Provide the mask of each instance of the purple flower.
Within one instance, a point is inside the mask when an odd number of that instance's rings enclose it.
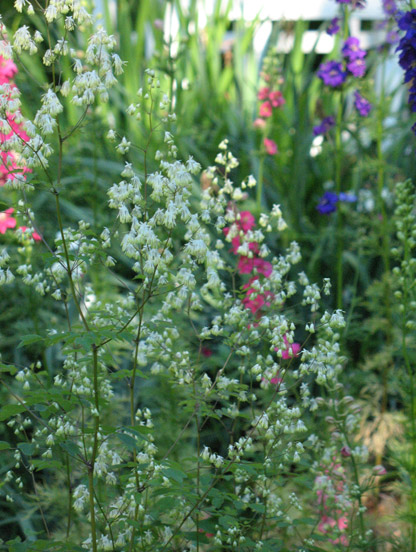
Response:
[[[362,9],[365,7],[366,0],[336,0],[337,3],[342,4],[347,4],[351,5],[353,9],[357,8]]]
[[[355,91],[354,94],[355,99],[354,102],[355,107],[360,115],[360,116],[365,117],[369,114],[372,108],[372,106],[370,102],[362,96],[361,95],[358,91]]]
[[[339,197],[339,201],[343,202],[352,203],[356,202],[358,197],[353,194],[342,192],[340,192]]]
[[[324,214],[328,215],[336,210],[336,205],[338,201],[338,195],[332,192],[325,192],[321,198],[319,203],[316,207],[320,214]]]
[[[327,133],[334,125],[335,123],[334,117],[330,116],[324,118],[321,122],[321,124],[313,127],[313,132],[314,136],[316,136]]]
[[[361,77],[365,74],[366,68],[366,64],[364,59],[356,59],[347,64],[347,68],[350,73],[355,77]]]
[[[347,74],[343,69],[342,63],[335,61],[328,61],[321,64],[318,70],[317,75],[324,83],[326,85],[333,87],[337,87],[343,84],[346,80]]]
[[[411,83],[408,102],[412,111],[416,111],[416,80],[415,82],[416,73],[416,9],[413,9],[407,12],[397,12],[397,22],[400,29],[405,32],[405,35],[401,38],[398,46],[395,50],[399,52],[399,63],[405,72],[404,83]],[[412,128],[416,135],[415,125]]]
[[[339,19],[340,18],[336,17],[332,19],[328,28],[327,29],[327,34],[331,36],[336,34],[338,33],[340,29],[339,23]]]
[[[353,194],[341,192],[338,197],[337,193],[327,191],[321,198],[319,203],[316,207],[320,214],[324,214],[328,215],[336,210],[338,201],[350,203],[353,203],[357,201],[357,197]]]
[[[342,55],[350,61],[353,61],[357,59],[361,59],[365,57],[366,52],[360,48],[360,42],[358,38],[354,37],[348,37],[344,43],[342,50]]]
[[[399,43],[399,36],[396,30],[391,30],[387,33],[386,38],[386,42],[390,44],[396,44],[398,41]]]
[[[397,6],[395,0],[382,0],[382,6],[385,13],[389,15],[394,15],[397,11]]]

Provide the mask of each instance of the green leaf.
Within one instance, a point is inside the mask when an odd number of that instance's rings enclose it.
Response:
[[[28,345],[35,343],[39,343],[43,341],[45,339],[44,338],[36,334],[29,334],[25,336],[24,336],[18,345],[17,348],[21,348]]]
[[[26,410],[27,410],[25,406],[20,404],[12,404],[4,406],[0,410],[0,421],[4,421]]]
[[[62,469],[64,465],[60,462],[56,460],[48,459],[35,459],[31,461],[31,463],[34,468],[39,471],[46,469]]]
[[[34,453],[36,445],[33,443],[28,443],[24,442],[26,443],[18,443],[17,447],[22,451],[25,455],[30,456]]]
[[[15,366],[2,363],[0,363],[0,372],[11,373],[9,374],[13,375],[17,372],[17,368]]]
[[[3,450],[9,449],[12,448],[10,444],[4,441],[0,441],[0,451]]]
[[[184,481],[183,480],[187,478],[187,474],[182,471],[175,469],[168,467],[170,468],[166,468],[162,469],[162,473],[169,479],[172,479],[176,481],[176,482],[180,484]]]

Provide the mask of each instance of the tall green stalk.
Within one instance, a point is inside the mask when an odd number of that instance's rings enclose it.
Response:
[[[338,197],[342,190],[342,121],[344,101],[344,94],[342,89],[337,93],[336,102],[336,117],[335,140],[335,180],[336,192]],[[337,278],[336,301],[336,305],[338,309],[342,309],[343,305],[342,293],[343,291],[343,265],[342,261],[344,242],[343,238],[344,228],[344,220],[341,212],[338,208],[337,212],[336,231],[336,270]],[[349,11],[346,5],[343,14],[343,35],[345,41],[349,34]]]

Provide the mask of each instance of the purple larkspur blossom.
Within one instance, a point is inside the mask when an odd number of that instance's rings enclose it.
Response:
[[[354,37],[350,37],[346,39],[342,48],[342,55],[350,61],[353,61],[357,59],[361,59],[366,56],[366,52],[360,48],[360,42],[358,38]]]
[[[332,19],[326,31],[328,35],[332,36],[338,33],[340,29],[339,21],[339,17],[336,17]]]
[[[347,64],[347,68],[350,73],[355,77],[360,77],[364,76],[366,69],[366,63],[364,59],[355,59]]]
[[[357,201],[357,197],[353,194],[344,192],[340,192],[339,196],[335,192],[326,191],[320,199],[319,203],[316,207],[320,214],[328,215],[336,211],[338,202],[353,203]]]
[[[400,30],[404,31],[405,35],[401,39],[396,49],[399,53],[399,63],[405,72],[404,81],[406,83],[410,83],[408,102],[412,111],[416,113],[416,9],[413,9],[406,12],[397,12],[397,22]],[[416,133],[416,125],[413,125],[412,130]]]
[[[354,103],[355,107],[360,115],[360,116],[365,117],[369,114],[372,108],[372,106],[370,102],[366,99],[357,91],[355,91],[354,94]]]
[[[391,30],[387,32],[386,37],[386,42],[389,44],[395,44],[399,42],[399,38],[400,38],[396,30]]]
[[[388,15],[395,15],[395,12],[396,14],[398,8],[397,7],[395,0],[382,0],[382,7],[384,12]]]
[[[314,136],[318,136],[319,135],[324,134],[330,130],[335,124],[335,120],[333,116],[328,116],[323,119],[319,125],[313,127],[313,132]]]
[[[336,0],[337,3],[342,4],[347,4],[351,5],[353,9],[357,8],[362,9],[365,7],[366,1],[367,0]]]
[[[335,61],[331,60],[321,64],[318,69],[317,76],[323,81],[325,85],[333,87],[337,87],[343,84],[346,80],[347,74],[343,69],[342,63]]]
[[[335,193],[327,191],[320,199],[319,203],[316,208],[320,214],[324,214],[328,215],[333,212],[336,211],[338,199],[338,195]]]
[[[353,203],[357,201],[357,196],[353,194],[344,192],[340,192],[339,197],[339,201],[349,203]]]

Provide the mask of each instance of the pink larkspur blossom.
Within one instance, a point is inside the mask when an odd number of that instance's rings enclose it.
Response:
[[[14,77],[18,70],[16,66],[12,60],[6,59],[0,55],[0,85],[7,83]]]
[[[271,117],[272,113],[272,104],[269,102],[271,101],[266,101],[260,105],[259,113],[260,117],[266,118]]]
[[[8,140],[15,135],[19,136],[23,141],[28,142],[30,138],[24,130],[22,123],[16,123],[15,119],[15,115],[7,114],[7,122],[11,128],[11,132],[5,133],[1,132],[1,124],[0,127],[0,143],[3,143]]]
[[[282,351],[282,358],[286,360],[294,357],[298,355],[301,349],[301,345],[300,344],[295,342],[296,343],[289,344],[286,335],[283,335],[283,340],[287,348]],[[280,349],[276,348],[275,350],[277,351]]]
[[[269,94],[269,99],[273,107],[278,108],[276,107],[280,107],[285,104],[285,100],[283,97],[282,93],[279,91],[274,91]]]
[[[266,278],[270,277],[270,276],[272,272],[272,264],[269,262],[261,258],[257,258],[255,259],[254,260],[254,266],[257,270],[258,273],[263,274]]]
[[[241,211],[240,213],[240,217],[238,221],[238,224],[241,229],[245,234],[255,226],[255,218],[253,214],[249,211]]]
[[[260,118],[256,118],[254,122],[253,123],[253,127],[256,128],[261,128],[259,129],[265,128],[266,125],[266,121],[264,119]]]
[[[268,154],[270,155],[274,155],[276,154],[278,150],[277,145],[272,139],[264,138],[264,145]]]
[[[265,100],[269,98],[270,90],[270,88],[268,87],[264,87],[260,89],[257,95],[257,98],[260,100]]]
[[[10,229],[15,227],[16,225],[16,219],[10,215],[14,212],[14,208],[10,208],[2,212],[0,212],[0,233],[3,234],[10,228]]]
[[[36,241],[41,241],[42,239],[40,235],[35,231],[33,231],[31,237]],[[20,230],[24,233],[29,229],[25,226],[20,226],[19,229]]]

